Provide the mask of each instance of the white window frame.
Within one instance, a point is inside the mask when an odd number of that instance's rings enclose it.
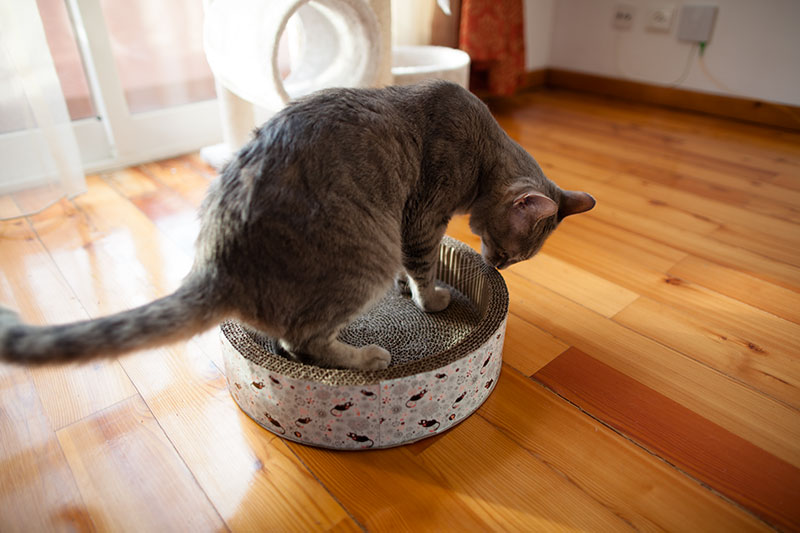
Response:
[[[77,42],[82,55],[97,116],[71,121],[81,153],[83,168],[86,173],[95,173],[187,153],[222,142],[222,133],[219,106],[216,99],[174,106],[146,112],[133,113],[129,110],[112,51],[110,38],[99,0],[67,0],[67,5]],[[0,154],[23,154],[30,136],[41,135],[36,129],[0,134]],[[27,172],[20,173],[30,178],[8,186],[18,189],[35,185],[42,178]],[[22,170],[26,165],[26,157],[9,157],[3,164],[17,165]]]

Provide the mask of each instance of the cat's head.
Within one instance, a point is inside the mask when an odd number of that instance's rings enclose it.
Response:
[[[523,183],[510,187],[490,203],[473,210],[470,220],[470,227],[482,240],[482,254],[486,262],[499,269],[503,269],[513,264],[530,258],[538,252],[546,239],[565,217],[587,211],[594,207],[595,201],[591,195],[580,191],[566,191],[555,188],[546,194],[528,184]]]

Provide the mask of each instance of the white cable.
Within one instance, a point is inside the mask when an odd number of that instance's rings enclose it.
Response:
[[[680,75],[675,80],[667,82],[661,82],[639,76],[628,74],[622,66],[620,58],[620,45],[619,47],[620,36],[618,32],[615,36],[615,59],[617,70],[622,76],[631,80],[649,83],[656,83],[668,87],[676,87],[682,84],[687,78],[690,72],[697,45],[695,42],[689,48],[689,52],[684,66]]]

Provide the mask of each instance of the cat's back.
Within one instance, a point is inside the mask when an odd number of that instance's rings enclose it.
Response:
[[[337,88],[322,90],[291,103],[257,132],[257,138],[276,155],[285,150],[288,154],[298,155],[308,150],[331,155],[340,153],[349,146],[355,149],[380,148],[376,144],[404,141],[419,145],[427,134],[445,122],[461,129],[475,130],[476,123],[491,117],[488,109],[476,96],[457,84],[441,80],[429,80],[413,85],[388,87],[376,89],[354,88]],[[359,142],[368,142],[370,146],[359,146]]]
[[[332,272],[341,277],[360,270],[364,275],[399,268],[403,217],[425,187],[425,159],[433,134],[453,139],[472,135],[474,128],[464,123],[482,111],[471,94],[453,84],[430,83],[413,86],[378,89],[331,89],[300,99],[274,116],[224,169],[219,179],[212,185],[203,208],[202,227],[197,248],[202,262],[218,264],[229,279],[239,278],[266,285],[292,273],[303,273],[304,279],[326,279]],[[464,150],[447,150],[453,158],[464,159],[463,154],[475,152],[472,143]],[[251,258],[243,265],[238,258]]]
[[[418,184],[424,161],[433,139],[445,139],[473,146],[475,137],[483,135],[481,124],[489,112],[479,100],[460,86],[448,82],[432,81],[410,86],[375,89],[331,89],[320,91],[291,103],[255,132],[255,136],[223,171],[212,202],[232,218],[253,220],[265,214],[270,216],[303,214],[307,219],[326,207],[334,206],[346,211],[349,204],[357,204],[359,209],[378,210],[399,216],[408,195]]]

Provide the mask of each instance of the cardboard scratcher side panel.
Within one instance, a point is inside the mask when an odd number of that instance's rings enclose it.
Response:
[[[502,365],[502,350],[505,326],[505,320],[495,336],[472,354],[436,370],[366,385],[339,386],[301,380],[274,374],[241,356],[223,334],[227,378],[232,395],[239,406],[255,421],[268,430],[290,440],[316,446],[338,449],[362,449],[391,447],[416,441],[448,429],[470,415],[486,400],[496,384]]]
[[[358,319],[352,331],[343,331],[340,338],[355,345],[376,342],[389,350],[393,357],[389,368],[379,371],[322,369],[288,360],[273,353],[272,343],[260,344],[238,324],[229,321],[221,326],[221,337],[229,389],[237,404],[254,420],[268,430],[290,440],[321,447],[352,450],[390,447],[408,443],[442,432],[466,418],[482,404],[493,390],[500,373],[508,303],[506,286],[498,272],[485,264],[480,256],[462,243],[446,237],[442,244],[438,277],[450,287],[455,297],[449,309],[439,313],[426,314],[396,291]],[[400,331],[397,324],[406,324],[410,331]],[[425,339],[422,344],[414,344],[414,337]]]

